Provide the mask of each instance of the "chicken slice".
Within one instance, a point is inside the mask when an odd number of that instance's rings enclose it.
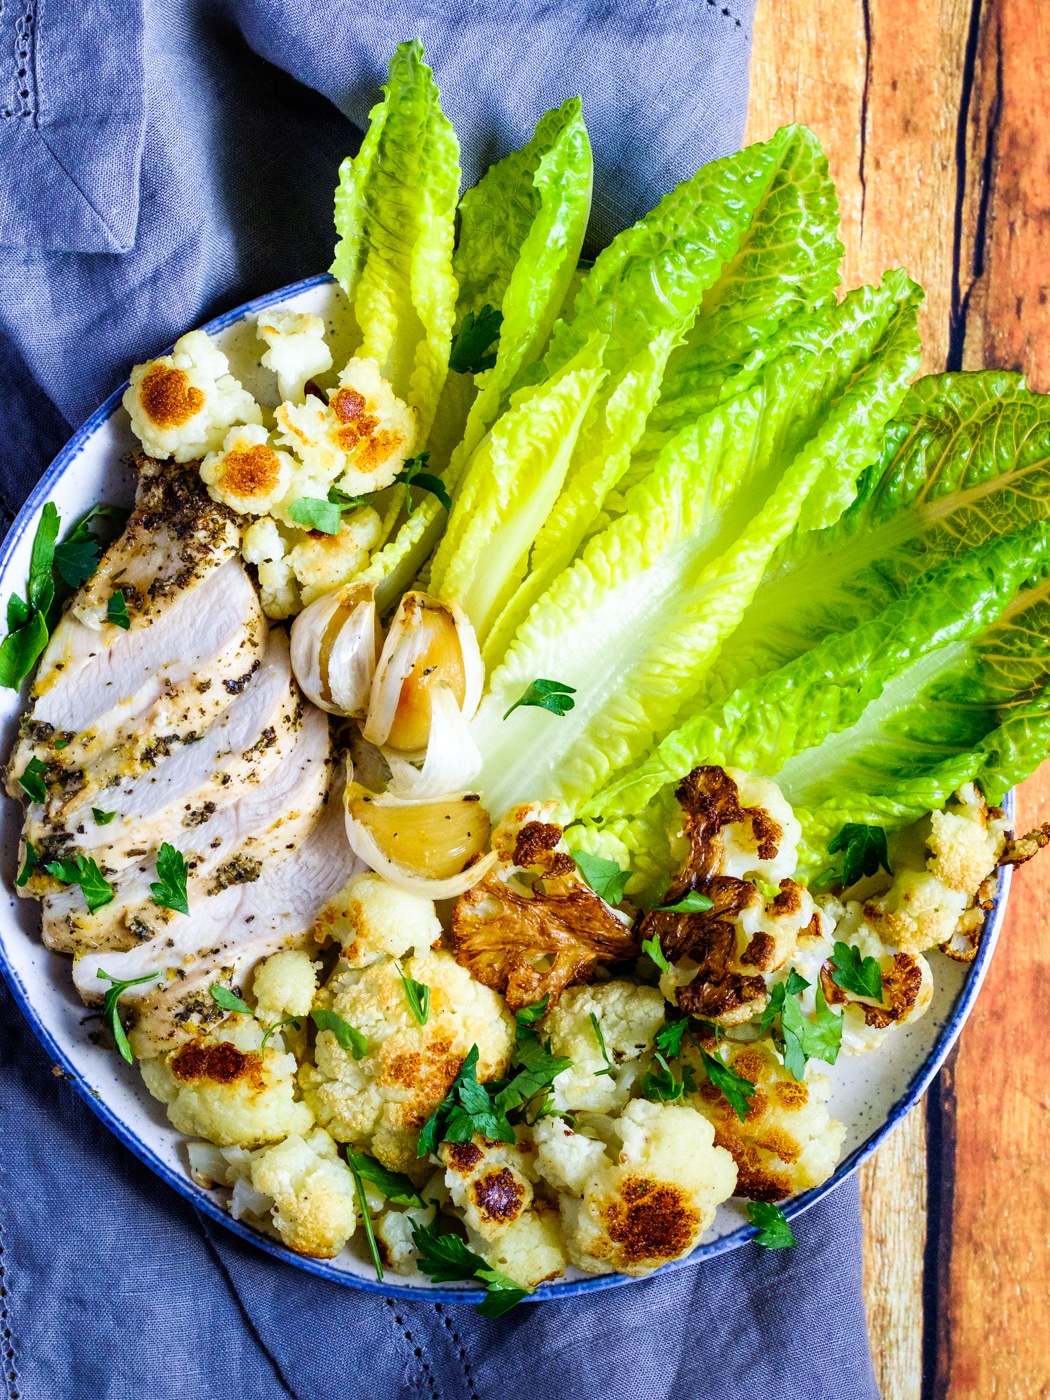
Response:
[[[190,868],[187,890],[191,922],[202,918],[202,907],[229,887],[258,881],[269,863],[281,860],[311,832],[323,807],[331,783],[328,716],[311,706],[303,719],[294,748],[264,783],[246,789],[238,800],[217,809],[196,827],[176,826],[166,840],[183,854]],[[43,899],[42,939],[49,948],[79,956],[91,951],[129,949],[186,921],[186,916],[153,903],[150,886],[159,880],[155,853],[126,871],[115,884],[115,899],[91,913],[78,886],[67,886]]]
[[[97,807],[110,818],[102,822],[81,811],[69,826],[54,826],[40,804],[29,808],[24,834],[44,861],[80,853],[92,856],[110,878],[167,840],[179,846],[178,830],[200,826],[217,810],[243,797],[245,787],[261,784],[293,749],[303,720],[303,700],[292,677],[287,636],[280,629],[271,633],[262,665],[240,696],[236,697],[197,743],[181,745],[152,769],[97,794]],[[32,881],[18,893],[39,895]]]
[[[285,859],[267,868],[256,883],[230,887],[202,904],[192,919],[175,919],[165,935],[123,952],[85,955],[74,964],[74,982],[84,1000],[99,1003],[109,984],[96,976],[99,966],[122,981],[159,972],[159,983],[127,988],[120,1003],[137,1012],[138,1019],[131,1038],[136,1053],[143,1057],[165,1053],[223,1016],[207,991],[213,983],[247,987],[257,962],[284,948],[307,945],[320,909],[361,866],[350,849],[345,832],[342,764],[338,767],[321,819],[301,845]]]

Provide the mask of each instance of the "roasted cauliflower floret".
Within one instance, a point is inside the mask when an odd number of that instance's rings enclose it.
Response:
[[[241,514],[264,515],[287,493],[293,474],[294,464],[288,454],[276,450],[269,445],[267,429],[258,424],[248,424],[232,428],[226,435],[221,450],[209,453],[201,464],[201,476],[212,499]]]
[[[369,1050],[359,1061],[340,1048],[332,1031],[318,1032],[314,1066],[304,1065],[300,1075],[304,1095],[319,1119],[338,1140],[365,1146],[389,1169],[409,1172],[417,1180],[423,1167],[416,1154],[419,1129],[447,1094],[472,1044],[479,1046],[478,1079],[485,1080],[505,1073],[512,1048],[513,1023],[497,995],[475,982],[444,950],[423,949],[401,965],[406,975],[431,988],[430,1012],[425,1026],[416,1023],[397,965],[387,957],[362,969],[339,963],[318,999],[365,1036]]]
[[[256,332],[269,348],[261,355],[261,364],[277,374],[279,398],[294,403],[302,403],[306,381],[332,368],[332,355],[324,339],[325,326],[323,320],[314,314],[284,310],[259,313]]]
[[[440,939],[442,930],[432,901],[402,891],[378,874],[367,870],[352,876],[345,887],[323,907],[314,928],[314,935],[319,943],[329,938],[340,944],[342,961],[350,968],[362,968],[384,957],[401,958],[413,949],[421,950],[432,946]]]
[[[349,495],[369,494],[390,485],[410,455],[415,440],[415,420],[411,409],[395,396],[389,383],[382,379],[377,363],[369,358],[350,359],[327,406],[311,395],[301,404],[282,403],[275,413],[280,440],[294,451],[303,464],[305,472],[313,481],[336,484]],[[328,494],[314,490],[300,494]]]
[[[557,1116],[547,1116],[538,1120],[532,1130],[532,1139],[536,1152],[535,1169],[539,1176],[557,1191],[573,1196],[582,1196],[589,1180],[608,1165],[605,1143],[578,1131],[562,1118]]]
[[[712,902],[709,910],[686,912],[652,910],[640,922],[639,935],[645,942],[657,937],[664,956],[675,966],[660,982],[667,997],[692,1015],[726,1026],[740,1024],[765,1010],[767,976],[785,964],[793,953],[799,933],[815,918],[810,892],[791,878],[781,877],[778,888],[768,889],[763,875],[755,873],[758,884],[724,872],[727,861],[742,870],[776,872],[785,859],[794,865],[798,825],[775,785],[767,780],[750,780],[751,791],[770,805],[744,807],[736,779],[718,766],[702,766],[692,771],[675,790],[682,812],[682,830],[690,848],[683,869],[661,901],[663,905],[677,905],[694,893]]]
[[[912,829],[913,836],[924,840],[918,859],[925,857],[925,868],[918,869],[894,859],[894,876],[889,891],[864,901],[864,919],[887,946],[913,955],[939,945],[952,956],[967,962],[974,957],[990,893],[986,885],[1005,850],[1007,835],[1005,818],[997,811],[991,814],[978,790],[970,783],[961,788],[944,812],[933,812]],[[898,850],[917,844],[903,832],[895,845]]]
[[[268,1026],[289,1017],[307,1017],[312,1007],[317,988],[316,970],[320,967],[306,952],[299,950],[287,950],[272,955],[260,963],[255,973],[253,983],[257,1017]]]
[[[268,617],[278,620],[297,614],[302,607],[297,580],[287,557],[288,545],[276,522],[267,515],[254,521],[245,532],[242,541],[242,555],[245,561],[256,566],[260,587],[262,608]]]
[[[251,1183],[255,1190],[272,1199],[272,1222],[284,1242],[299,1253],[320,1258],[336,1257],[354,1232],[358,1220],[353,1176],[340,1157],[335,1143],[324,1129],[315,1128],[304,1136],[293,1134],[274,1146],[252,1154]]]
[[[717,1205],[734,1193],[737,1171],[730,1153],[716,1144],[713,1125],[693,1107],[683,1104],[660,1104],[635,1099],[615,1123],[623,1144],[616,1163],[606,1154],[584,1186],[582,1198],[561,1195],[563,1236],[570,1261],[585,1271],[598,1274],[620,1271],[638,1277],[666,1263],[689,1255],[713,1220]]]
[[[460,898],[452,916],[452,945],[457,960],[480,982],[503,993],[513,1010],[550,996],[552,1005],[570,983],[591,981],[599,961],[621,961],[637,955],[641,946],[627,919],[618,915],[583,881],[571,856],[565,851],[560,825],[530,820],[512,828],[513,846],[509,860],[505,857],[509,842],[503,823],[493,835],[493,847],[503,858],[486,876]]]
[[[381,519],[372,507],[364,507],[342,517],[338,534],[331,535],[316,531],[309,532],[288,551],[286,559],[298,582],[303,606],[307,605],[317,597],[330,592],[348,581],[367,564],[370,552],[377,542],[381,532]]]
[[[756,1090],[743,1123],[724,1095],[710,1083],[692,1046],[684,1050],[683,1061],[694,1065],[697,1090],[688,1099],[715,1127],[715,1142],[732,1154],[738,1173],[736,1194],[755,1200],[776,1201],[824,1182],[838,1163],[846,1126],[831,1118],[826,1105],[831,1085],[826,1076],[815,1071],[810,1061],[804,1082],[797,1082],[786,1069],[768,1041],[729,1045],[723,1058],[739,1074],[753,1084]],[[716,1052],[713,1039],[704,1046],[710,1054]]]
[[[189,1041],[170,1054],[140,1061],[144,1081],[152,1094],[166,1104],[169,1118],[177,1130],[225,1146],[236,1144],[252,1147],[298,1133],[306,1133],[313,1124],[313,1115],[307,1104],[296,1099],[296,1062],[294,1056],[276,1048],[272,1040],[261,1050],[264,1029],[254,1017],[235,1014],[207,1036]]]
[[[573,1064],[556,1077],[553,1083],[554,1107],[557,1112],[589,1110],[608,1114],[626,1105],[632,1085],[642,1070],[641,1058],[664,1019],[665,1005],[662,993],[655,988],[623,981],[613,981],[602,984],[569,988],[542,1023],[542,1036],[550,1036],[552,1053],[569,1058]],[[610,1074],[592,1018],[598,1021],[612,1068]]]
[[[720,873],[737,878],[759,879],[775,887],[783,879],[793,875],[798,861],[798,843],[801,836],[801,826],[777,784],[771,779],[746,775],[737,769],[727,769],[726,774],[735,783],[742,814],[740,818],[729,822],[720,832],[721,847]]]
[[[493,1141],[476,1135],[470,1142],[445,1142],[439,1147],[438,1155],[446,1168],[445,1182],[454,1205],[459,1208],[468,1227],[483,1239],[494,1240],[528,1212],[532,1204],[533,1190],[529,1175],[531,1168],[527,1155],[519,1145]]]
[[[560,1213],[554,1206],[538,1200],[531,1209],[525,1211],[494,1238],[488,1238],[468,1228],[469,1246],[490,1265],[524,1288],[530,1289],[561,1276],[566,1268],[567,1260],[562,1239]]]
[[[134,367],[122,403],[130,416],[132,429],[150,456],[185,462],[219,450],[230,427],[235,424],[258,424],[262,413],[252,397],[230,373],[228,360],[203,330],[195,330],[178,339],[171,354]]]

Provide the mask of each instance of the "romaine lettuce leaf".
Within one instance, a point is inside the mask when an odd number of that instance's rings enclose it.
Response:
[[[495,815],[518,802],[556,796],[571,810],[643,753],[671,724],[746,605],[773,551],[808,506],[820,513],[838,509],[861,469],[878,455],[883,426],[899,403],[918,358],[915,310],[919,293],[903,274],[889,274],[882,289],[862,289],[816,315],[809,343],[769,362],[758,382],[714,410],[664,448],[655,471],[628,493],[625,511],[592,539],[521,624],[494,671],[473,729],[485,762],[480,788]],[[552,726],[541,712],[518,711],[504,724],[502,714],[538,675],[575,686],[575,708]],[[490,666],[504,650],[503,617],[483,655]]]
[[[336,224],[339,235],[332,270],[350,298],[362,340],[354,353],[375,359],[397,394],[416,410],[418,425],[417,446],[425,446],[446,375],[457,293],[452,267],[455,215],[460,174],[458,140],[442,109],[431,69],[423,61],[423,44],[416,40],[398,45],[391,60],[383,99],[370,116],[370,127],[358,155],[343,162],[336,199]]]

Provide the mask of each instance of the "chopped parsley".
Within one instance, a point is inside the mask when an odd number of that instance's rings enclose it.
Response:
[[[275,1023],[266,1030],[264,1035],[260,1044],[260,1053],[264,1052],[271,1037],[278,1030],[287,1025],[293,1025],[296,1030],[300,1029],[301,1024],[298,1018],[289,1016]]]
[[[829,854],[833,855],[840,851],[845,851],[841,882],[844,888],[850,887],[863,877],[875,875],[881,867],[890,874],[886,832],[882,827],[847,822],[828,845]]]
[[[623,901],[625,887],[634,872],[622,870],[616,862],[578,850],[573,849],[571,854],[585,881],[598,896],[612,906],[619,905]]]
[[[474,1044],[466,1057],[445,1099],[434,1111],[420,1133],[417,1155],[421,1158],[436,1151],[441,1141],[459,1142],[470,1141],[476,1133],[495,1140],[511,1143],[516,1141],[514,1130],[504,1114],[497,1112],[486,1088],[477,1081],[476,1068],[479,1056],[478,1047]]]
[[[497,1114],[505,1118],[512,1112],[520,1111],[527,1121],[534,1122],[549,1110],[548,1092],[556,1076],[571,1066],[571,1059],[551,1054],[549,1038],[544,1044],[534,1035],[519,1038],[515,1046],[512,1063],[518,1072],[505,1081],[498,1081],[494,1105]],[[544,1096],[532,1117],[528,1117],[529,1108],[540,1095]]]
[[[117,814],[116,811],[108,812],[96,807],[92,807],[92,814],[96,824],[102,826],[107,825],[113,821]]]
[[[183,854],[165,841],[160,847],[156,867],[159,880],[150,886],[152,902],[158,907],[167,908],[185,915],[189,914],[187,887],[188,864]]]
[[[498,1318],[515,1306],[532,1291],[521,1287],[499,1271],[494,1269],[481,1257],[469,1249],[461,1237],[453,1233],[439,1234],[435,1227],[412,1223],[413,1240],[419,1255],[417,1263],[420,1271],[430,1276],[435,1283],[476,1279],[486,1285],[486,1299],[477,1306],[477,1312],[488,1318]]]
[[[774,1204],[758,1201],[749,1201],[747,1205],[748,1216],[752,1223],[759,1227],[760,1232],[755,1238],[755,1242],[767,1249],[777,1249],[795,1246],[797,1242],[782,1209]]]
[[[548,992],[541,1000],[518,1010],[515,1017],[516,1025],[516,1036],[518,1040],[534,1035],[534,1026],[547,1012],[551,1000]]]
[[[856,995],[881,1001],[883,996],[883,979],[879,961],[873,957],[864,957],[859,947],[836,940],[831,964],[833,981],[839,988]]]
[[[132,979],[122,980],[116,978],[100,967],[96,969],[96,976],[112,984],[105,994],[103,1016],[112,1033],[117,1049],[128,1064],[134,1063],[134,1056],[119,1016],[117,1003],[120,996],[129,987],[150,982],[161,976],[159,972]]]
[[[7,621],[8,633],[0,647],[0,685],[16,690],[45,648],[49,635],[48,616],[55,594],[53,570],[54,552],[61,518],[53,502],[47,502],[43,508],[32,546],[26,600],[16,594],[12,595],[7,606]]]
[[[63,582],[72,589],[80,588],[96,571],[103,545],[118,535],[125,527],[130,512],[118,507],[99,504],[93,507],[76,524],[65,541],[56,545],[54,551],[54,568]],[[89,524],[96,522],[111,522],[101,538],[89,529]]]
[[[125,596],[123,590],[118,589],[110,597],[107,604],[106,621],[128,631],[131,624]]]
[[[674,1020],[668,1020],[656,1033],[654,1037],[654,1046],[668,1059],[677,1059],[681,1053],[682,1040],[689,1025],[689,1016],[683,1016]]]
[[[413,1015],[415,1019],[420,1026],[426,1025],[429,1018],[431,995],[430,987],[411,978],[404,972],[399,963],[395,962],[395,966],[401,978],[406,997]]]
[[[652,1101],[668,1103],[682,1099],[686,1093],[694,1093],[696,1089],[695,1077],[691,1065],[683,1065],[681,1080],[675,1076],[664,1054],[657,1049],[654,1058],[661,1068],[655,1074],[651,1068],[643,1077],[641,1084],[643,1096]]]
[[[387,1200],[395,1204],[410,1207],[424,1208],[426,1204],[409,1177],[403,1173],[391,1171],[382,1166],[376,1159],[363,1153],[355,1153],[347,1146],[346,1153],[348,1163],[362,1178],[376,1187]]]
[[[712,1086],[719,1090],[735,1111],[740,1121],[745,1121],[750,1107],[750,1100],[755,1097],[757,1090],[755,1084],[745,1078],[716,1055],[711,1054],[700,1046],[700,1053],[704,1069]]]
[[[690,891],[680,900],[673,904],[655,906],[654,912],[691,913],[706,912],[714,906],[711,898],[697,891]]]
[[[78,854],[73,860],[66,858],[47,862],[44,867],[48,873],[67,884],[76,884],[81,887],[89,913],[93,913],[113,900],[114,892],[112,885],[105,879],[94,859]]]
[[[368,1052],[368,1043],[366,1037],[335,1011],[325,1008],[313,1010],[311,1014],[314,1023],[319,1031],[329,1031],[334,1035],[338,1045],[343,1051],[352,1055],[355,1060],[361,1060]]]
[[[26,839],[25,844],[25,856],[23,865],[16,879],[16,886],[20,888],[24,887],[40,864],[39,855],[32,843]]]
[[[773,1027],[773,1040],[784,1057],[785,1066],[797,1081],[803,1081],[807,1059],[818,1058],[832,1065],[836,1062],[841,1044],[842,1017],[831,1012],[819,984],[815,993],[815,1020],[803,1014],[797,995],[811,984],[792,970],[786,983],[779,983],[770,990],[769,1000],[759,1027],[764,1031]]]
[[[428,451],[408,460],[394,479],[395,483],[405,484],[405,511],[410,517],[415,509],[411,493],[414,486],[434,494],[446,512],[451,512],[452,502],[446,486],[440,478],[424,470],[430,455]]]
[[[541,708],[557,716],[563,716],[575,707],[575,702],[571,697],[577,692],[574,688],[558,681],[546,679],[533,680],[519,699],[514,702],[504,714],[504,721],[517,707],[534,707]]]
[[[607,1075],[612,1076],[614,1072],[614,1067],[608,1053],[600,1021],[595,1013],[591,1012],[589,1018],[604,1060],[606,1068],[597,1072],[597,1076]]]
[[[378,1281],[382,1282],[384,1275],[365,1192],[361,1173],[355,1164],[354,1154],[347,1150],[347,1162],[354,1180],[358,1208],[368,1241]]]
[[[503,321],[503,312],[486,303],[476,315],[473,311],[467,312],[453,340],[449,356],[449,368],[455,372],[477,374],[494,366],[496,362],[498,347],[493,343],[498,341]]]
[[[289,517],[297,524],[308,530],[313,530],[332,536],[339,534],[341,526],[341,510],[339,505],[326,499],[308,497],[304,496],[294,501],[288,510]]]
[[[209,987],[209,992],[212,998],[219,1007],[225,1010],[247,1015],[254,1016],[255,1012],[239,997],[229,989],[219,984],[214,984]]]
[[[32,801],[39,804],[45,803],[47,799],[47,793],[45,779],[47,770],[45,765],[38,757],[33,756],[18,779],[19,785]]]
[[[643,941],[641,946],[643,952],[648,955],[661,972],[670,972],[670,965],[662,950],[659,935],[654,935],[649,939]]]

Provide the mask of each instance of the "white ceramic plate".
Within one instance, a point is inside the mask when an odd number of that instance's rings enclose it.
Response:
[[[162,1108],[145,1090],[137,1070],[95,1046],[88,1036],[96,1024],[73,991],[68,958],[50,952],[40,943],[38,904],[15,897],[13,886],[22,812],[19,804],[5,796],[2,800],[3,888],[0,898],[0,963],[14,994],[41,1041],[90,1106],[125,1145],[163,1179],[206,1214],[267,1251],[314,1274],[383,1294],[466,1302],[483,1297],[477,1289],[441,1287],[390,1276],[380,1285],[369,1264],[346,1251],[335,1261],[310,1260],[285,1249],[275,1238],[234,1221],[223,1208],[228,1192],[203,1190],[190,1180],[184,1138],[169,1125]],[[843,1158],[833,1176],[821,1186],[790,1201],[784,1213],[795,1218],[855,1170],[924,1092],[950,1049],[970,1011],[989,962],[1003,916],[1009,881],[1009,869],[1004,870],[976,961],[968,966],[934,953],[932,959],[936,989],[931,1008],[921,1020],[894,1033],[879,1051],[863,1056],[842,1056],[834,1069],[831,1114],[848,1124]],[[134,484],[124,459],[139,448],[120,402],[126,383],[97,410],[59,454],[18,516],[0,551],[0,598],[14,591],[24,594],[33,537],[44,502],[55,501],[65,528],[96,502],[131,504]],[[279,306],[317,313],[325,319],[337,364],[350,355],[344,297],[331,278],[322,275],[272,293],[224,315],[206,326],[230,359],[232,370],[260,402],[277,405],[274,375],[259,368],[255,320],[259,311]],[[756,1234],[739,1203],[722,1206],[708,1240],[675,1269],[740,1246]],[[577,1273],[536,1290],[535,1299],[558,1298],[630,1282],[620,1275],[594,1277]],[[23,696],[0,690],[0,742],[5,761],[24,705]]]

